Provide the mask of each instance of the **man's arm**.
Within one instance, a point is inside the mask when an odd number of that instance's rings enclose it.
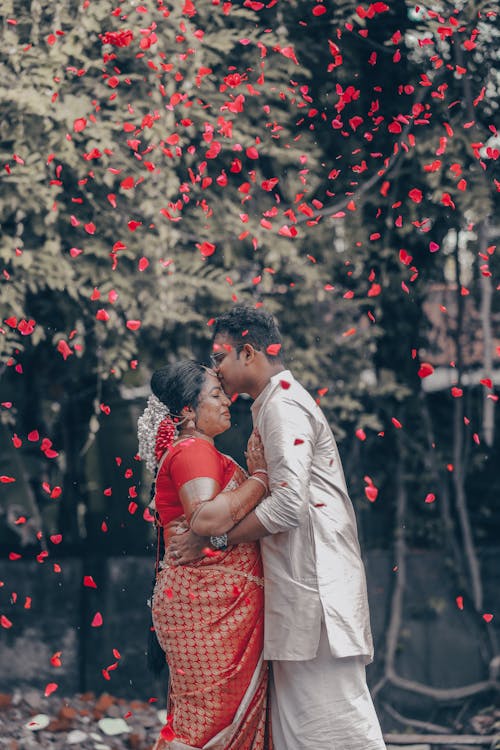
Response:
[[[210,545],[210,538],[199,536],[189,529],[184,533],[178,533],[171,537],[167,552],[169,558],[172,565],[183,565],[202,558],[211,552]],[[271,533],[263,526],[253,511],[228,532],[228,544],[233,545],[257,540]]]
[[[312,458],[313,432],[310,421],[300,407],[294,404],[292,406],[280,404],[276,408],[271,407],[263,420],[263,440],[271,487],[271,494],[264,498],[259,505],[228,532],[228,543],[232,545],[258,540],[273,533],[285,531],[298,525],[308,503],[308,490],[310,479]]]
[[[257,517],[254,510],[228,532],[228,544],[232,545],[259,540],[260,539],[270,534],[270,533]]]
[[[287,531],[302,524],[308,515],[312,461],[315,444],[315,433],[313,416],[295,400],[283,398],[271,401],[259,416],[259,429],[264,446],[269,475],[271,493],[261,501],[251,515],[270,534]]]

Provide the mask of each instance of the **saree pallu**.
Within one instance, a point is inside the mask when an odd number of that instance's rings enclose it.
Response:
[[[174,567],[163,560],[153,595],[152,616],[158,640],[165,652],[170,671],[170,725],[176,737],[169,740],[159,738],[152,750],[272,750],[268,722],[268,667],[262,658],[264,605],[262,564],[258,543],[248,543],[230,548],[214,557],[207,557],[190,565]]]

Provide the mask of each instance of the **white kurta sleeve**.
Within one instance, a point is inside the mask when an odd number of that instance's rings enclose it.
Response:
[[[300,405],[294,401],[282,398],[273,400],[259,413],[258,428],[263,442],[270,482],[271,494],[262,501],[255,511],[258,519],[271,534],[285,531],[298,526],[307,518],[310,492],[312,453],[314,442],[314,428],[312,416]]]

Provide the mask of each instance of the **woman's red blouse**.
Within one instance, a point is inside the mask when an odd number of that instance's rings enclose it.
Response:
[[[214,479],[220,486],[222,491],[232,476],[237,466],[233,460],[218,451],[213,444],[201,438],[187,438],[170,448],[157,476],[156,481],[156,507],[162,527],[185,513],[178,492],[179,488],[187,482],[195,478],[206,477]]]

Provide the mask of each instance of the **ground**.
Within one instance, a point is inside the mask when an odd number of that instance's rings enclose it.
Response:
[[[0,748],[4,750],[61,749],[73,746],[79,750],[150,750],[159,734],[165,720],[165,712],[160,709],[157,704],[117,698],[105,693],[98,697],[91,693],[82,694],[67,698],[52,696],[46,698],[37,691],[28,691],[11,694],[0,694]]]

